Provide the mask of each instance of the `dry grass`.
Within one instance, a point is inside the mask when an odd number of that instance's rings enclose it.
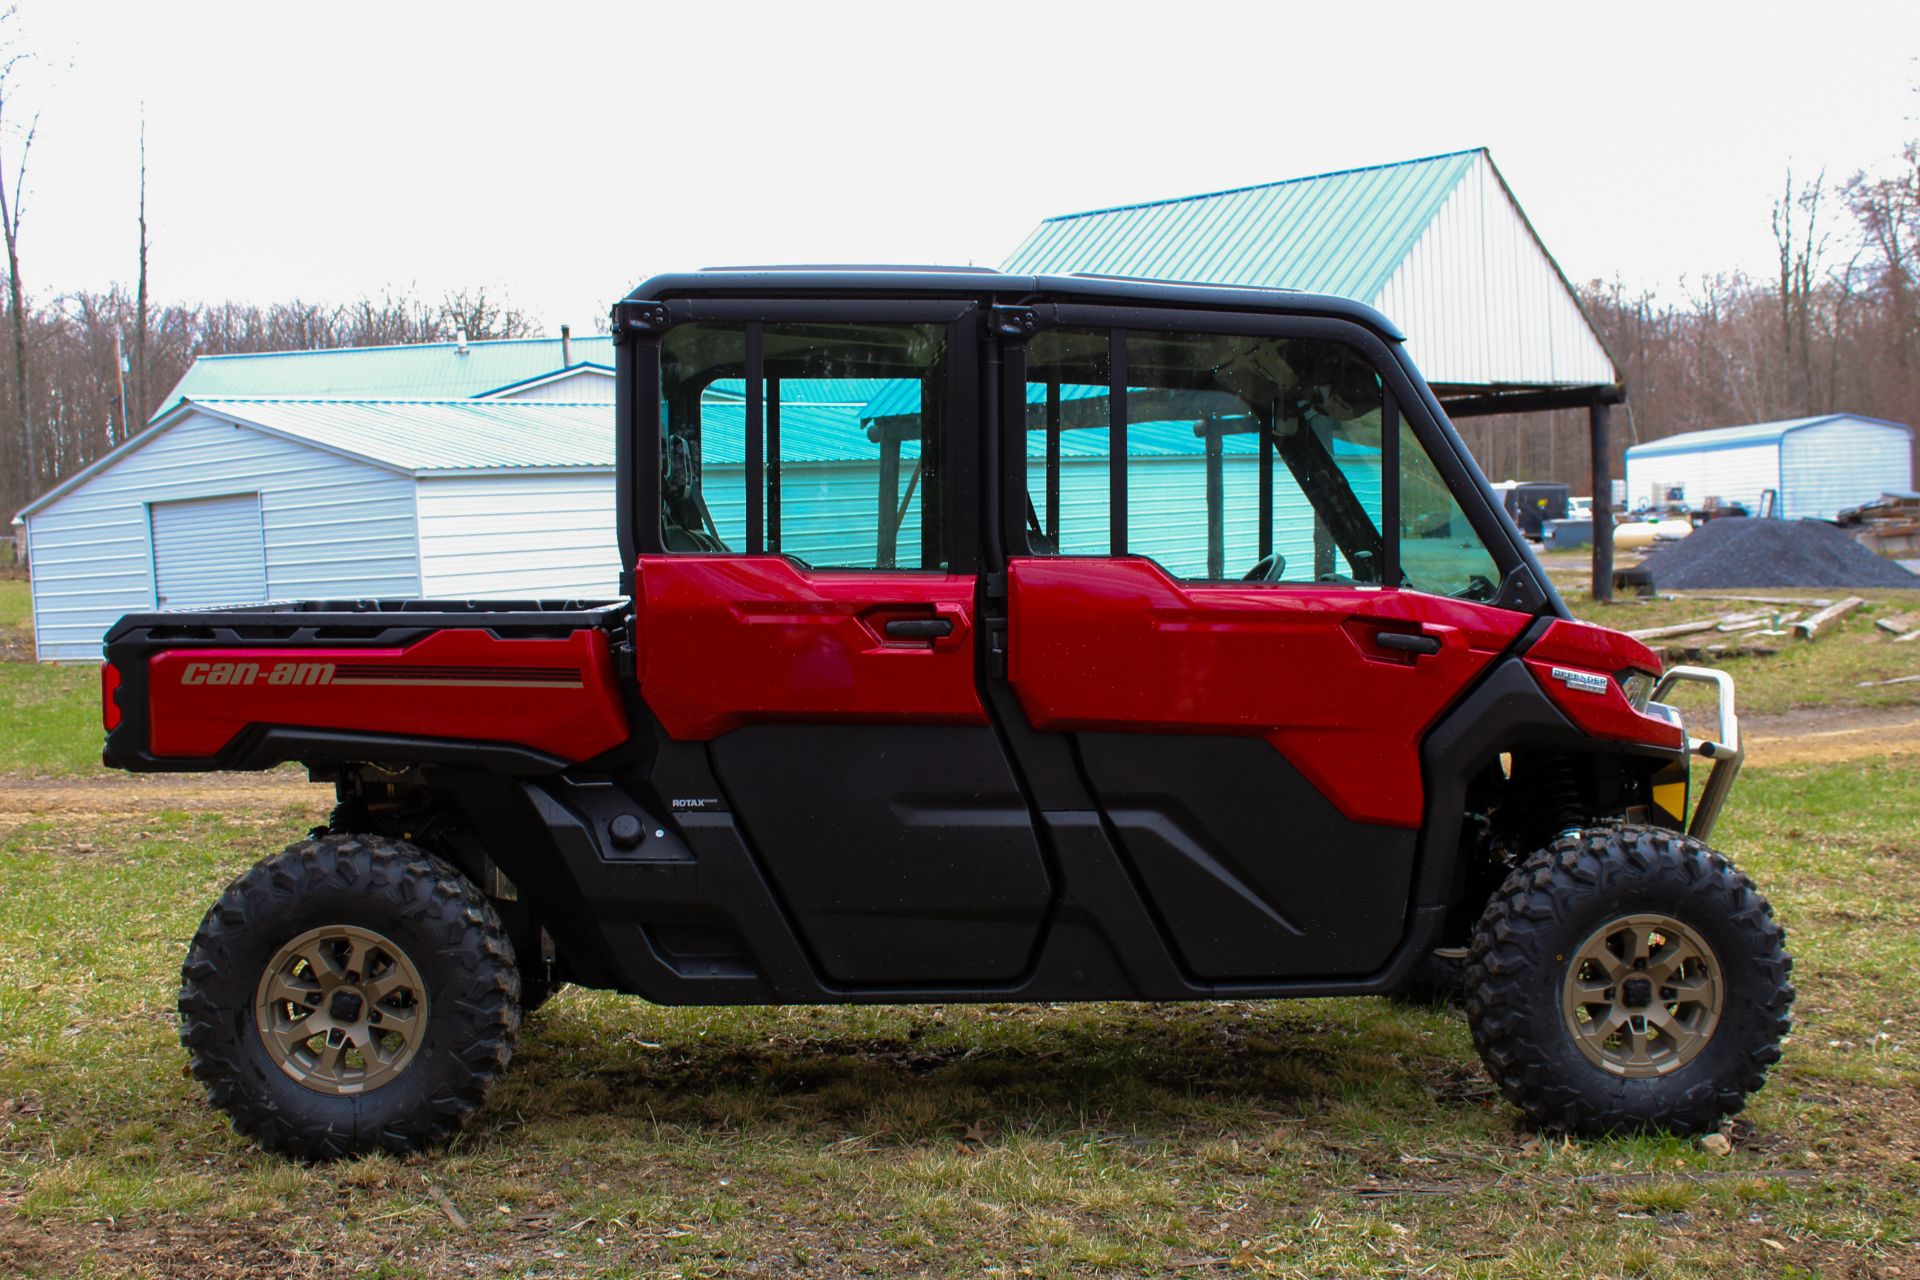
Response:
[[[1457,1013],[1378,1001],[855,1009],[665,1010],[611,995],[569,991],[529,1024],[508,1084],[448,1153],[310,1169],[259,1155],[230,1133],[183,1076],[170,1013],[178,962],[198,915],[226,878],[312,821],[325,796],[246,791],[247,807],[108,811],[13,825],[0,845],[0,1236],[24,1275],[451,1275],[1118,1274],[1581,1276],[1902,1275],[1919,1271],[1920,1021],[1907,997],[1920,950],[1920,770],[1874,764],[1758,771],[1743,783],[1723,841],[1772,891],[1799,955],[1800,1027],[1780,1075],[1736,1126],[1729,1157],[1663,1137],[1565,1143],[1528,1133],[1484,1081]],[[471,1224],[457,1230],[427,1188],[438,1185]]]

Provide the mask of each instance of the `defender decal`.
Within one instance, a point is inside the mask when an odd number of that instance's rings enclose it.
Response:
[[[1551,677],[1564,683],[1569,689],[1580,692],[1605,695],[1611,685],[1608,677],[1600,674],[1555,666],[1550,671]]]

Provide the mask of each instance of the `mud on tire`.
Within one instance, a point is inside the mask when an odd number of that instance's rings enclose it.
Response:
[[[1689,837],[1664,829],[1621,824],[1566,836],[1530,856],[1508,877],[1477,925],[1466,973],[1467,1011],[1474,1042],[1496,1084],[1533,1122],[1548,1129],[1594,1134],[1643,1129],[1690,1133],[1714,1129],[1762,1085],[1790,1027],[1791,961],[1768,902],[1724,857]],[[1610,1067],[1577,1041],[1574,988],[1570,974],[1619,921],[1650,917],[1670,919],[1707,960],[1694,974],[1717,969],[1713,1018],[1693,1017],[1707,1032],[1688,1041],[1684,1029],[1658,1051],[1675,1055],[1659,1066]],[[1600,959],[1636,984],[1605,989],[1624,1015],[1635,1008],[1662,1016],[1672,989],[1636,976],[1624,942]],[[1645,1018],[1633,1051],[1644,1057],[1662,1033],[1647,1037]],[[1594,988],[1612,979],[1589,967],[1571,975],[1588,975]],[[1707,988],[1697,975],[1688,990]]]
[[[260,862],[230,885],[205,916],[183,967],[180,1001],[181,1037],[210,1102],[228,1113],[237,1131],[269,1150],[310,1159],[331,1159],[381,1148],[401,1154],[443,1142],[482,1104],[510,1059],[520,1019],[518,975],[513,950],[492,906],[454,866],[404,842],[372,835],[336,834],[302,841]],[[362,1091],[310,1087],[291,1075],[262,1036],[257,1002],[265,973],[303,935],[345,926],[393,942],[424,990],[418,1038],[392,1075]],[[368,997],[348,996],[339,1014],[366,1019]]]

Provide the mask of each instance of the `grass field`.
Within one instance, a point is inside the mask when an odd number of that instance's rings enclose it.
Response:
[[[1788,927],[1800,994],[1787,1061],[1732,1129],[1729,1154],[1658,1136],[1573,1143],[1528,1132],[1484,1078],[1458,1012],[1378,1001],[848,1009],[664,1010],[627,998],[569,990],[528,1022],[506,1085],[446,1153],[312,1168],[262,1156],[232,1134],[185,1076],[171,1016],[180,958],[202,911],[227,879],[322,818],[330,797],[281,775],[230,786],[188,779],[150,786],[98,772],[95,674],[0,664],[0,977],[0,1273],[30,1276],[728,1276],[767,1275],[1699,1277],[1872,1277],[1920,1275],[1920,1011],[1909,995],[1920,960],[1920,758],[1911,755],[1749,769],[1717,840],[1762,883]],[[1806,688],[1839,688],[1817,661],[1851,664],[1858,656],[1827,639],[1808,648]],[[1858,621],[1839,638],[1878,643]]]

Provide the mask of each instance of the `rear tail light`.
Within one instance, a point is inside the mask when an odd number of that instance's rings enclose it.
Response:
[[[110,733],[118,727],[121,722],[121,710],[117,700],[117,694],[120,684],[120,675],[116,667],[110,662],[104,662],[101,669],[102,699],[102,720],[105,730]]]

